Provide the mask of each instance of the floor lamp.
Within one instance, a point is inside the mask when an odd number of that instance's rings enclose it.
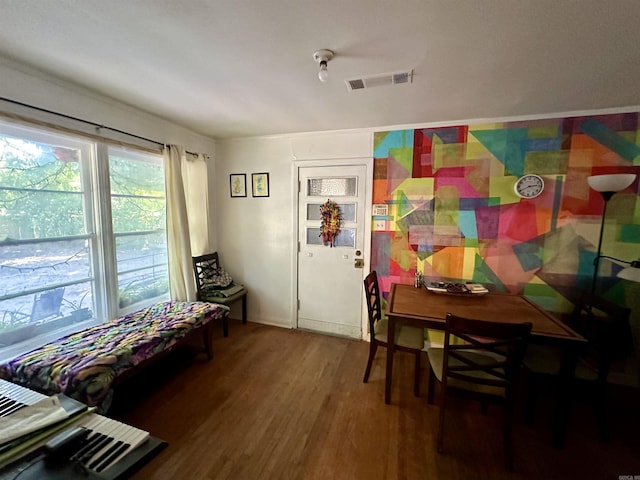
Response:
[[[604,201],[601,224],[597,252],[594,262],[594,271],[591,292],[595,293],[601,255],[601,250],[606,214],[607,204],[614,194],[626,188],[632,184],[636,178],[636,174],[606,174],[602,175],[589,176],[587,179],[589,186],[600,193]],[[624,269],[620,273],[626,272],[624,270],[632,269],[628,275],[635,279],[633,271],[640,267],[640,261],[629,262],[607,257],[630,265],[630,267]],[[629,277],[620,277],[624,279]]]

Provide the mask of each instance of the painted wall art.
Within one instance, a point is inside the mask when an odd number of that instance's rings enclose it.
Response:
[[[483,283],[496,292],[525,295],[547,310],[561,312],[571,308],[571,292],[590,288],[604,205],[601,195],[588,186],[587,176],[608,173],[636,173],[640,178],[640,132],[638,112],[597,116],[563,118],[379,132],[374,135],[374,205],[388,205],[387,215],[373,215],[371,268],[377,270],[385,298],[392,282],[412,283],[417,269],[427,278],[458,282]],[[601,253],[630,261],[640,259],[640,207],[639,182],[637,177],[632,185],[614,196],[608,203]],[[624,266],[612,261],[601,261],[597,292],[625,304],[624,281],[614,276]],[[516,192],[515,183],[526,174],[534,174],[543,180],[544,188],[529,194]]]

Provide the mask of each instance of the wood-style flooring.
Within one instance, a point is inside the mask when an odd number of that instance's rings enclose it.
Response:
[[[214,358],[209,361],[196,347],[178,350],[117,390],[112,417],[147,430],[170,445],[135,475],[134,479],[225,479],[242,480],[265,479],[385,479],[618,479],[622,475],[640,475],[640,397],[635,389],[612,388],[611,440],[606,444],[599,441],[590,404],[573,404],[565,448],[555,450],[551,445],[552,396],[540,396],[536,426],[525,426],[522,409],[517,411],[514,428],[515,472],[504,470],[498,407],[483,416],[478,405],[461,401],[452,403],[453,413],[447,416],[444,455],[435,450],[438,406],[426,404],[427,360],[424,356],[421,397],[414,397],[412,387],[413,357],[399,352],[396,356],[392,405],[383,404],[385,348],[378,352],[368,384],[361,382],[368,353],[368,343],[305,332],[231,321],[229,338],[223,338],[217,327],[214,336]]]

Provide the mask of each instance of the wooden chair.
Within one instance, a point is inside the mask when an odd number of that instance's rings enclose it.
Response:
[[[387,319],[383,317],[381,307],[380,293],[376,271],[372,271],[364,280],[365,295],[367,303],[369,323],[370,345],[369,355],[363,380],[364,384],[368,381],[373,361],[378,347],[387,347],[388,342],[387,333]],[[414,394],[419,397],[420,371],[420,359],[424,345],[424,329],[405,326],[397,326],[395,334],[395,348],[401,351],[412,353],[415,357],[414,388]]]
[[[588,398],[593,399],[595,417],[601,440],[606,441],[608,437],[606,417],[607,405],[606,399],[607,379],[612,363],[619,357],[626,355],[632,348],[632,340],[629,323],[631,310],[592,294],[582,293],[576,301],[574,310],[567,321],[568,325],[588,340],[587,346],[579,355],[574,374],[576,386],[584,388]],[[526,422],[533,425],[535,414],[535,407],[539,385],[545,379],[555,381],[559,378],[560,368],[562,360],[562,349],[532,344],[525,355],[524,363],[527,374]]]
[[[230,305],[240,300],[242,303],[242,323],[246,325],[247,319],[247,294],[248,292],[244,286],[234,283],[232,287],[225,289],[212,289],[207,286],[207,279],[214,275],[220,266],[218,252],[194,257],[192,258],[197,290],[197,299],[201,301],[226,305]],[[223,316],[223,335],[228,338],[228,316]]]
[[[487,402],[496,403],[503,405],[502,425],[506,467],[511,469],[513,464],[512,438],[511,427],[514,390],[532,325],[531,323],[510,323],[492,322],[470,319],[447,314],[443,349],[435,348],[427,351],[431,367],[429,378],[428,403],[433,403],[436,378],[441,383],[437,445],[438,452],[443,453],[446,400],[448,395],[457,395],[479,400],[485,410]]]

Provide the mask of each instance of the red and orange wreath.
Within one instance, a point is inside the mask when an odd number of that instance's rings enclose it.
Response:
[[[330,248],[334,246],[335,237],[340,233],[342,220],[342,216],[338,204],[328,199],[327,202],[320,206],[321,221],[320,236],[322,237],[323,245],[329,244]]]

